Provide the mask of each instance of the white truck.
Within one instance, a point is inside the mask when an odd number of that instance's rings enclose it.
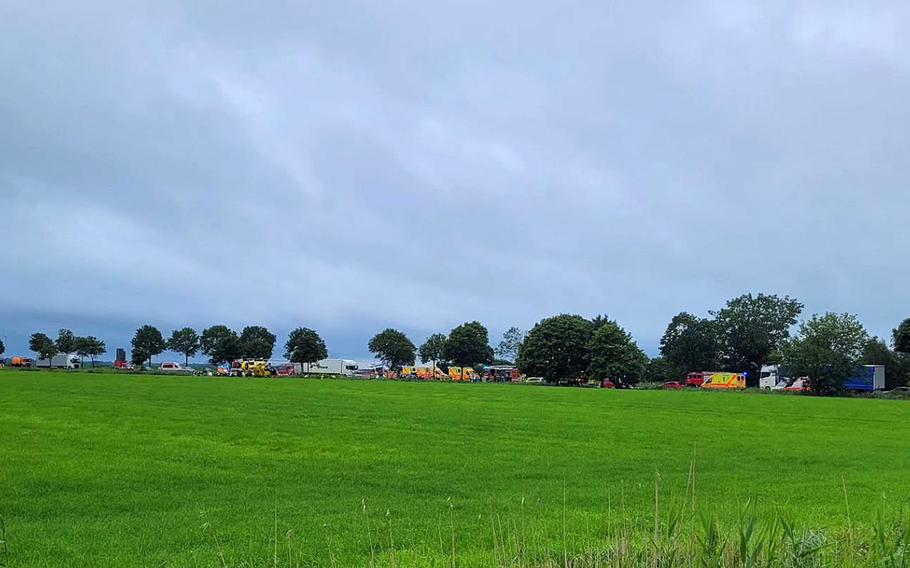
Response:
[[[49,360],[45,358],[36,360],[35,365],[36,368],[41,368],[76,369],[80,368],[80,361],[77,355],[72,353],[67,354],[60,354],[56,355]]]
[[[783,371],[780,365],[765,365],[761,367],[759,379],[759,388],[769,390],[781,390],[787,387],[791,382],[789,378],[784,376]]]
[[[354,376],[359,367],[356,361],[345,359],[324,359],[315,363],[309,364],[301,364],[301,374],[318,374],[331,375]]]
[[[885,367],[881,365],[862,365],[853,375],[844,381],[844,389],[851,391],[879,391],[885,389]],[[780,365],[766,365],[761,368],[759,383],[760,388],[772,390],[806,390],[808,386],[806,377],[801,377],[795,381],[785,376]]]

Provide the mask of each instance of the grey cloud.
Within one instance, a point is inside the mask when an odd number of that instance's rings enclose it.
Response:
[[[566,3],[488,2],[278,2],[238,4],[157,2],[7,3],[0,7],[0,189],[5,218],[0,233],[5,262],[0,288],[0,334],[15,335],[16,350],[35,326],[96,325],[119,345],[145,320],[163,326],[262,323],[284,331],[300,323],[327,330],[334,353],[361,355],[374,328],[397,325],[418,336],[476,317],[497,331],[564,311],[616,316],[652,352],[669,317],[681,309],[702,313],[745,291],[787,292],[806,301],[808,310],[854,311],[880,336],[908,313],[910,233],[902,230],[910,207],[908,110],[907,7],[898,2],[777,2],[605,3],[586,0]]]

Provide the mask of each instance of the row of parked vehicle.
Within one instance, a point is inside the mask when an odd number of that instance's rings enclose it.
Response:
[[[749,385],[747,373],[709,372],[690,372],[684,381],[668,381],[663,384],[663,388],[674,390],[689,388],[698,388],[723,390],[744,389]],[[766,365],[761,368],[757,383],[758,388],[775,391],[804,392],[810,390],[810,377],[788,377],[784,367],[777,365]],[[856,392],[870,392],[883,391],[885,387],[885,367],[881,365],[864,365],[852,376],[845,380],[844,385],[845,390]]]

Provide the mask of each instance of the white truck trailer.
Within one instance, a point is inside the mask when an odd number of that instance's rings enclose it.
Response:
[[[57,354],[49,360],[45,358],[36,360],[35,367],[38,368],[76,369],[80,368],[80,360],[76,354]]]
[[[312,364],[301,364],[301,374],[317,374],[332,375],[353,376],[358,369],[357,361],[345,359],[324,359]]]

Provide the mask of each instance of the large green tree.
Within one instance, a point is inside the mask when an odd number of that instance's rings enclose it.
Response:
[[[78,339],[72,331],[68,329],[59,329],[58,336],[55,342],[58,353],[70,355],[76,352],[77,344],[77,339]]]
[[[661,383],[673,380],[679,380],[675,367],[667,362],[662,356],[650,359],[645,371],[645,380],[650,382]]]
[[[77,340],[77,352],[81,358],[89,357],[94,369],[96,358],[106,352],[106,346],[105,342],[93,336],[89,336],[85,337],[79,337]]]
[[[403,366],[413,364],[415,360],[416,348],[409,338],[402,332],[394,329],[388,328],[374,336],[370,341],[368,345],[369,351],[375,355],[391,369],[399,369]]]
[[[285,357],[290,361],[294,363],[307,364],[312,364],[328,357],[326,344],[316,331],[308,328],[297,328],[291,332],[285,346],[286,350]]]
[[[45,334],[39,332],[31,335],[29,344],[30,350],[36,353],[38,359],[48,359],[50,364],[52,358],[58,354],[56,343]]]
[[[458,326],[451,330],[446,342],[444,351],[445,359],[457,366],[464,367],[471,367],[491,363],[493,354],[489,344],[488,331],[479,321],[471,321]]]
[[[73,352],[79,357],[80,363],[80,367],[84,365],[84,358],[88,357],[88,353],[89,345],[87,337],[77,336],[75,338]]]
[[[209,357],[210,363],[214,365],[235,360],[242,357],[242,348],[240,340],[236,332],[224,325],[215,325],[203,331],[200,340],[200,346],[201,352]]]
[[[167,348],[171,351],[185,355],[185,366],[188,366],[188,359],[198,353],[200,348],[200,339],[196,331],[188,326],[179,330],[173,330],[171,335],[167,342]]]
[[[257,359],[269,359],[272,355],[276,341],[276,336],[270,332],[265,327],[259,326],[249,326],[244,328],[240,336],[240,340],[242,356],[246,358]]]
[[[724,309],[714,312],[721,362],[726,369],[732,371],[749,371],[749,381],[751,385],[757,380],[761,366],[765,364],[770,353],[778,349],[789,336],[789,330],[797,321],[803,307],[801,303],[788,296],[746,294],[728,301]]]
[[[660,346],[661,355],[671,371],[674,379],[679,380],[683,379],[688,372],[697,371],[706,371],[714,369],[718,363],[718,351],[716,325],[711,320],[695,316],[686,312],[682,312],[673,317],[661,339]]]
[[[496,348],[495,353],[501,359],[514,363],[517,358],[518,352],[525,336],[525,332],[517,327],[513,326],[504,332],[501,340]]]
[[[573,380],[579,378],[587,369],[589,363],[588,356],[588,344],[593,334],[594,326],[590,320],[578,315],[563,314],[541,320],[527,334],[519,350],[517,361],[519,369],[528,376],[539,376],[550,382],[556,382],[562,379]]]
[[[895,352],[896,351],[910,354],[910,318],[906,318],[893,332],[893,339]]]
[[[869,339],[867,332],[855,315],[847,314],[827,313],[821,316],[813,315],[811,319],[801,324],[795,337],[784,342],[783,351],[784,364],[793,376],[808,375],[812,393],[822,395],[842,390],[844,382],[856,369],[860,364]]]
[[[640,380],[645,371],[649,359],[633,340],[631,335],[612,319],[601,323],[592,336],[588,344],[588,354],[589,362],[588,373],[590,377],[600,380],[609,379],[628,384],[635,384]]]
[[[445,361],[446,345],[447,339],[445,335],[440,333],[436,333],[429,336],[419,348],[418,352],[421,362],[426,363],[433,361],[434,367],[439,362]]]
[[[133,354],[132,358],[134,363],[141,364],[147,361],[150,368],[152,365],[152,358],[157,355],[161,354],[167,347],[167,343],[161,333],[156,327],[149,325],[144,325],[137,330],[131,342],[132,350]]]

